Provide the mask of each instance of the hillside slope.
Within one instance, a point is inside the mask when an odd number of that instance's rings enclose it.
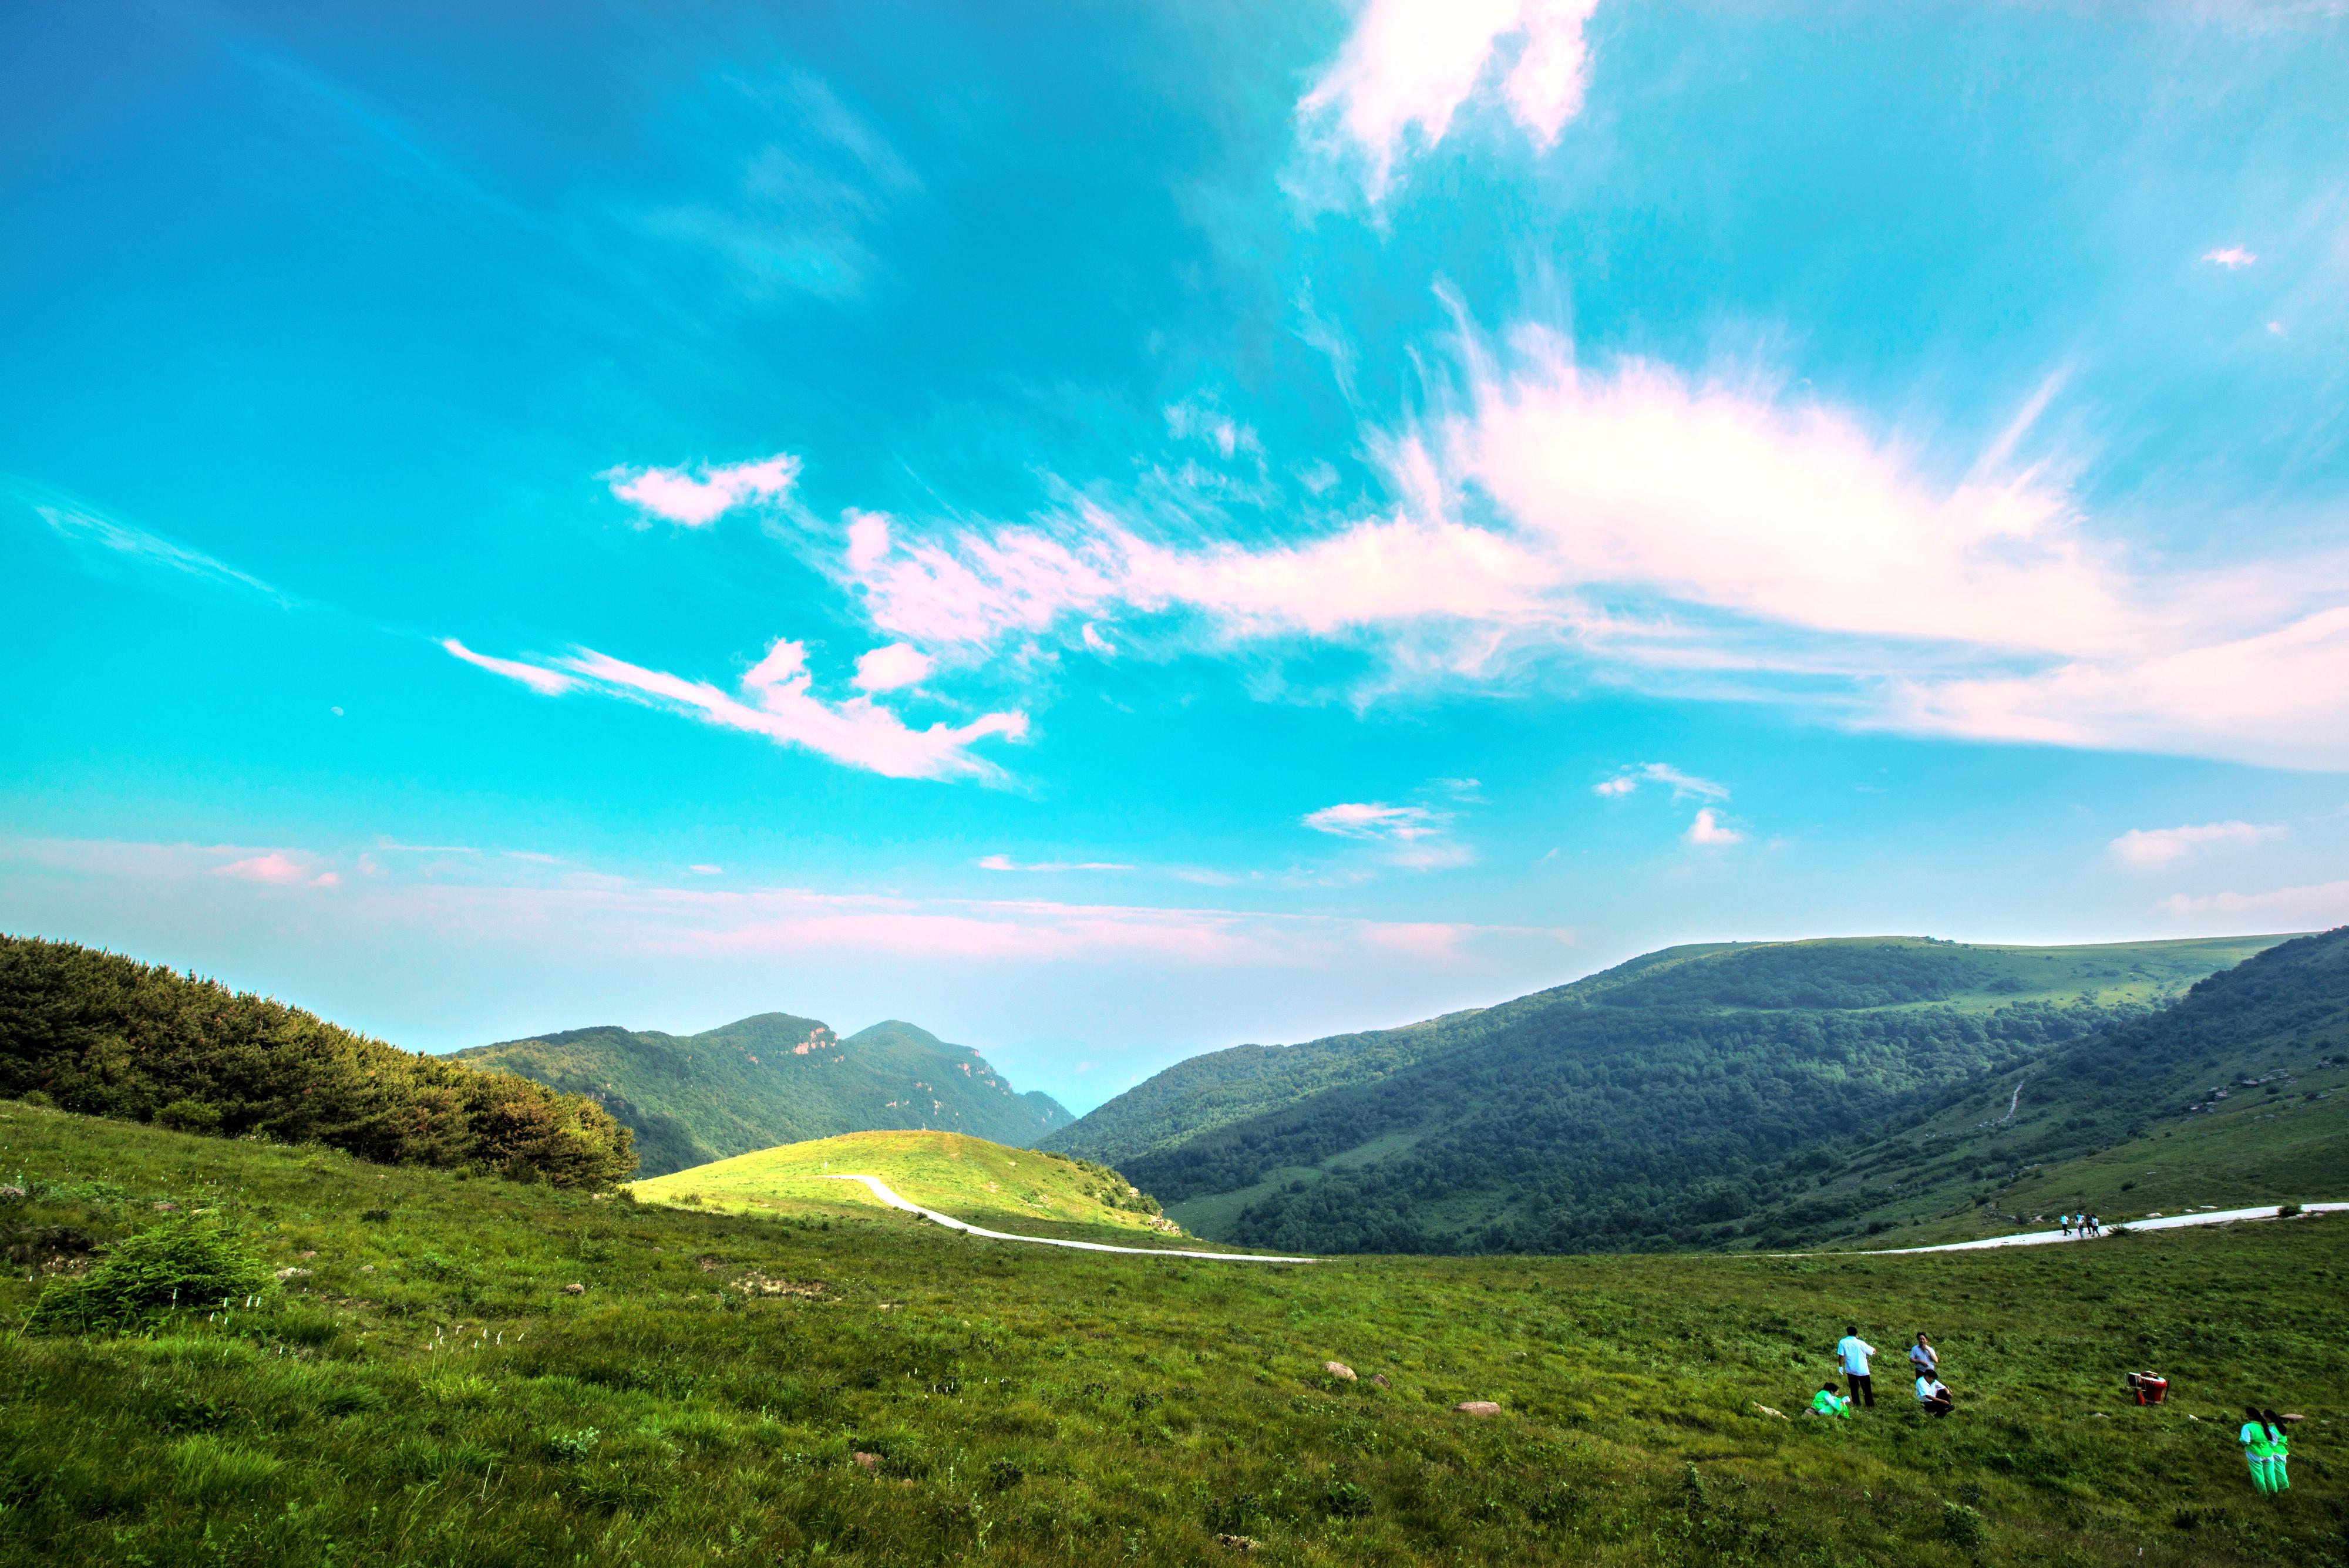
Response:
[[[591,1100],[555,1092],[522,1077],[407,1051],[339,1027],[299,1008],[77,944],[0,935],[0,1097],[36,1096],[75,1111],[223,1137],[325,1144],[374,1161],[500,1169],[519,1178],[595,1189],[629,1175],[636,1166],[628,1130]]]
[[[267,1286],[230,1311],[159,1302],[132,1332],[0,1335],[0,1563],[301,1568],[411,1563],[698,1568],[709,1564],[1913,1564],[1924,1568],[2219,1568],[2338,1565],[2349,1476],[2332,1449],[2349,1424],[2349,1363],[2338,1352],[2349,1217],[1945,1256],[1378,1259],[1259,1272],[990,1243],[848,1201],[756,1219],[612,1199],[0,1103],[6,1179],[25,1193],[0,1204],[0,1317],[24,1324],[44,1295],[98,1292],[122,1241],[187,1231],[238,1241]],[[1832,1428],[1796,1416],[1847,1322],[1888,1346],[1924,1327],[1942,1349],[1959,1414],[1934,1422],[1896,1395]],[[2290,1493],[2256,1494],[2230,1440],[2231,1417],[2251,1400],[2300,1412]],[[2157,1366],[2174,1380],[2167,1405],[2136,1408],[2116,1389],[2122,1366]]]
[[[1189,1228],[1214,1239],[1282,1249],[1414,1251],[1617,1249],[1696,1244],[1815,1179],[1788,1164],[1864,1127],[1901,1121],[1933,1096],[2172,1000],[2195,981],[2279,940],[2264,938],[2042,950],[1877,938],[1670,949],[1558,989],[1418,1026],[1257,1055],[1217,1112],[1243,1100],[1275,1107],[1115,1159]],[[1123,1108],[1115,1101],[1052,1140],[1056,1146],[1113,1154],[1120,1139],[1181,1120],[1183,1101],[1163,1086]]]
[[[820,1021],[768,1012],[687,1037],[603,1026],[486,1045],[455,1054],[461,1061],[501,1068],[564,1091],[591,1096],[635,1132],[643,1174],[657,1176],[758,1149],[855,1131],[934,1127],[1021,1147],[1070,1122],[1069,1112],[1042,1092],[1017,1093],[975,1050],[946,1043],[908,1023],[881,1023],[842,1040]]]
[[[1930,1238],[1904,1228],[1897,1241],[1961,1240],[2031,1227],[2033,1216],[2091,1210],[2108,1220],[2179,1207],[2326,1199],[2349,1178],[2349,928],[2285,942],[2199,982],[2175,1008],[2052,1051],[2030,1064],[1939,1096],[1912,1125],[1844,1152],[1799,1195],[1754,1221],[1764,1242],[1816,1233],[1825,1222],[1870,1234],[1894,1225],[1929,1227]]]
[[[1179,1237],[1182,1230],[1161,1215],[1159,1204],[1114,1170],[1062,1154],[1020,1149],[955,1133],[882,1131],[858,1133],[757,1151],[632,1184],[638,1201],[750,1213],[784,1211],[813,1204],[881,1204],[866,1189],[831,1179],[843,1173],[875,1176],[903,1197],[967,1221],[1019,1234],[1066,1236],[1129,1243],[1158,1235]]]

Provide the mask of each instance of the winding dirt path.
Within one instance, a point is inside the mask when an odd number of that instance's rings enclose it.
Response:
[[[2275,1205],[2202,1212],[2192,1212],[2115,1222],[2106,1228],[2106,1238],[2083,1238],[2056,1230],[1924,1247],[1867,1250],[1855,1255],[1873,1256],[1937,1252],[2059,1243],[2092,1242],[2108,1238],[2114,1229],[2124,1226],[2131,1232],[2283,1218]],[[2304,1215],[2349,1210],[2349,1202],[2309,1203],[2302,1209]],[[1780,1254],[1809,1257],[1827,1254]]]
[[[1319,1261],[1309,1257],[1292,1257],[1122,1246],[1074,1240],[1017,1235],[978,1227],[914,1203],[901,1196],[876,1177],[837,1173],[823,1179],[860,1181],[888,1207],[919,1215],[937,1224],[979,1238],[1111,1253],[1262,1263],[1301,1264]]]

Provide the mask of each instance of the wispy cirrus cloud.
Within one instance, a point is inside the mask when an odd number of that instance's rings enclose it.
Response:
[[[336,891],[333,916],[356,929],[427,928],[447,941],[561,939],[636,958],[834,954],[865,958],[1116,966],[1320,968],[1370,949],[1441,964],[1464,963],[1495,943],[1550,947],[1572,941],[1572,932],[1549,928],[1371,919],[1227,909],[1008,899],[924,898],[772,886],[676,885],[555,864],[450,860],[409,871],[381,867],[344,879],[333,870],[353,857],[296,848],[267,849],[116,841],[0,838],[0,864],[119,886],[126,896],[216,898],[241,886],[243,899]]]
[[[1731,793],[1724,784],[1684,773],[1668,763],[1648,763],[1627,768],[1593,787],[1593,793],[1603,797],[1620,797],[1632,794],[1643,784],[1653,784],[1668,787],[1675,800],[1691,797],[1725,801]]]
[[[2254,825],[2239,819],[2158,829],[2132,829],[2116,837],[2107,846],[2108,854],[2124,864],[2142,869],[2160,869],[2203,850],[2224,847],[2245,847],[2285,836],[2288,830],[2281,825]]]
[[[1368,0],[1338,55],[1297,105],[1296,116],[1309,155],[1332,165],[1352,168],[1373,205],[1389,193],[1398,163],[1412,151],[1428,151],[1444,140],[1463,103],[1490,85],[1496,57],[1507,59],[1496,86],[1511,117],[1538,149],[1552,146],[1583,105],[1589,57],[1584,28],[1599,0]]]
[[[606,481],[613,495],[636,507],[643,514],[690,528],[706,527],[734,508],[753,504],[776,504],[789,498],[802,468],[802,459],[790,453],[780,453],[762,459],[733,464],[673,468],[616,466],[596,476]]]
[[[1390,805],[1382,802],[1340,803],[1308,813],[1299,818],[1300,825],[1318,832],[1350,838],[1407,841],[1429,837],[1442,831],[1446,818],[1425,807],[1415,805]]]
[[[997,853],[987,856],[975,862],[979,868],[1000,872],[1050,873],[1063,872],[1117,872],[1131,871],[1137,868],[1131,863],[1054,861],[1020,862],[1005,854]]]
[[[2062,382],[2052,376],[1978,452],[1950,456],[1870,425],[1855,412],[1744,374],[1692,377],[1646,359],[1587,368],[1557,333],[1523,327],[1497,351],[1463,326],[1460,384],[1427,414],[1372,437],[1392,506],[1297,539],[1247,543],[1202,528],[1175,535],[1092,493],[1019,523],[918,529],[878,513],[850,514],[844,574],[883,631],[968,659],[999,645],[1151,618],[1211,648],[1288,640],[1361,647],[1378,657],[1366,688],[1451,680],[1518,688],[1546,680],[1560,661],[1648,690],[1820,705],[1848,725],[1984,739],[2183,753],[2292,766],[2349,765],[2349,553],[2198,569],[2136,559],[2116,534],[2096,530],[2058,462],[2020,456]]]
[[[999,780],[1001,769],[970,751],[975,742],[992,736],[1018,741],[1027,732],[1027,715],[1018,711],[990,712],[958,726],[939,722],[919,731],[864,693],[834,703],[815,696],[802,643],[779,639],[760,661],[740,678],[737,692],[585,649],[542,663],[491,659],[449,639],[441,645],[454,656],[551,696],[583,688],[816,752],[839,763],[896,778]]]
[[[88,504],[70,499],[47,486],[0,474],[0,492],[16,499],[67,545],[99,554],[94,557],[170,573],[204,584],[256,594],[285,608],[294,608],[298,601],[273,585],[207,554],[129,523]]]
[[[2158,902],[2156,909],[2180,919],[2216,916],[2272,923],[2269,929],[2321,929],[2349,923],[2349,879],[2319,884],[2291,886],[2249,893],[2226,891],[2207,895],[2175,894]]]
[[[2255,265],[2259,258],[2255,254],[2240,244],[2210,250],[2204,254],[2201,260],[2227,270],[2239,270]]]

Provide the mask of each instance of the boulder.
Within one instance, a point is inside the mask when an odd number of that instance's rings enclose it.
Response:
[[[868,1471],[876,1471],[881,1457],[874,1453],[858,1451],[853,1453],[852,1457],[855,1464]]]
[[[1332,1360],[1324,1362],[1324,1371],[1332,1376],[1344,1381],[1355,1381],[1358,1376],[1350,1367],[1338,1361]]]
[[[1501,1414],[1501,1407],[1496,1402],[1482,1400],[1458,1402],[1454,1407],[1455,1411],[1476,1417],[1492,1417]]]
[[[565,1283],[562,1288],[562,1293],[567,1296],[583,1296],[585,1291],[585,1286],[580,1282]]]
[[[1391,1385],[1388,1379],[1382,1374],[1374,1374],[1367,1380],[1373,1386],[1382,1389],[1389,1388]]]

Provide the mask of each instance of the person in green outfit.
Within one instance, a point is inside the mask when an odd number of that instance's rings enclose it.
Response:
[[[2262,1421],[2270,1435],[2270,1491],[2281,1492],[2289,1489],[2288,1464],[2288,1434],[2277,1411],[2268,1408],[2262,1411]]]
[[[1829,1381],[1814,1396],[1808,1413],[1812,1415],[1839,1417],[1847,1420],[1851,1416],[1851,1404],[1848,1398],[1837,1393],[1834,1383]]]
[[[2249,1470],[2256,1490],[2264,1494],[2276,1492],[2274,1459],[2275,1445],[2281,1441],[2281,1431],[2259,1407],[2246,1407],[2245,1420],[2239,1431],[2239,1442],[2245,1450]]]

